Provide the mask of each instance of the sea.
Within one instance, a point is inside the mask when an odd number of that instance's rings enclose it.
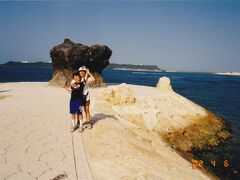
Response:
[[[193,153],[195,160],[202,160],[206,170],[216,175],[221,179],[240,179],[240,76],[235,76],[219,75],[207,73],[193,73],[171,72],[148,72],[117,70],[107,69],[103,71],[103,76],[106,83],[124,83],[148,86],[156,86],[157,83],[160,77],[166,76],[170,78],[174,91],[196,103],[220,117],[224,120],[231,130],[232,137],[218,146],[204,151],[194,151]],[[36,67],[0,67],[0,83],[11,82],[46,82],[50,80],[52,76],[53,69],[50,67],[34,68]]]

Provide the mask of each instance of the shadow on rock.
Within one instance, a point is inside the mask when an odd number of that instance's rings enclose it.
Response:
[[[92,124],[93,127],[98,121],[108,119],[106,118],[110,118],[116,120],[118,119],[113,115],[111,115],[100,113],[98,114],[96,114],[91,118]]]

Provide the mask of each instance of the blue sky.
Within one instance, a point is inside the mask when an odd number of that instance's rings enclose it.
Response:
[[[121,2],[101,1],[89,2],[84,1],[80,2],[0,2],[0,64],[12,60],[46,61],[50,60],[49,53],[50,49],[55,45],[63,42],[64,38],[69,38],[73,41],[88,45],[99,44],[106,44],[114,51],[110,61],[116,63],[153,64],[157,65],[161,68],[171,70],[200,71],[240,71],[240,2],[213,1],[209,2],[204,1],[202,2],[171,2],[125,1]]]

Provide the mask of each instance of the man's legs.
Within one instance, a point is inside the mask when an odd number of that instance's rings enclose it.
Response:
[[[82,113],[80,114],[78,114],[79,124],[79,132],[82,132],[83,130],[83,118]]]
[[[71,114],[71,119],[72,123],[71,121],[71,127],[70,131],[73,132],[75,128],[75,126],[76,120],[75,122],[76,115],[75,114]]]

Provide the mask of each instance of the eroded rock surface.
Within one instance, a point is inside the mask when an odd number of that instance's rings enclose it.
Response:
[[[133,104],[135,102],[135,98],[133,93],[131,89],[129,88],[127,84],[123,83],[116,87],[110,88],[112,87],[110,87],[100,90],[98,97],[101,100],[103,100],[115,105],[126,105]]]
[[[107,102],[111,105],[111,109],[122,118],[130,122],[141,126],[149,131],[154,131],[160,135],[174,147],[183,151],[190,151],[195,148],[200,149],[205,148],[203,147],[218,145],[220,141],[229,137],[229,133],[225,130],[225,126],[222,120],[210,112],[198,105],[173,91],[171,86],[170,79],[166,77],[160,78],[156,88],[122,84],[117,86],[104,88],[100,91],[98,96],[100,100]]]

